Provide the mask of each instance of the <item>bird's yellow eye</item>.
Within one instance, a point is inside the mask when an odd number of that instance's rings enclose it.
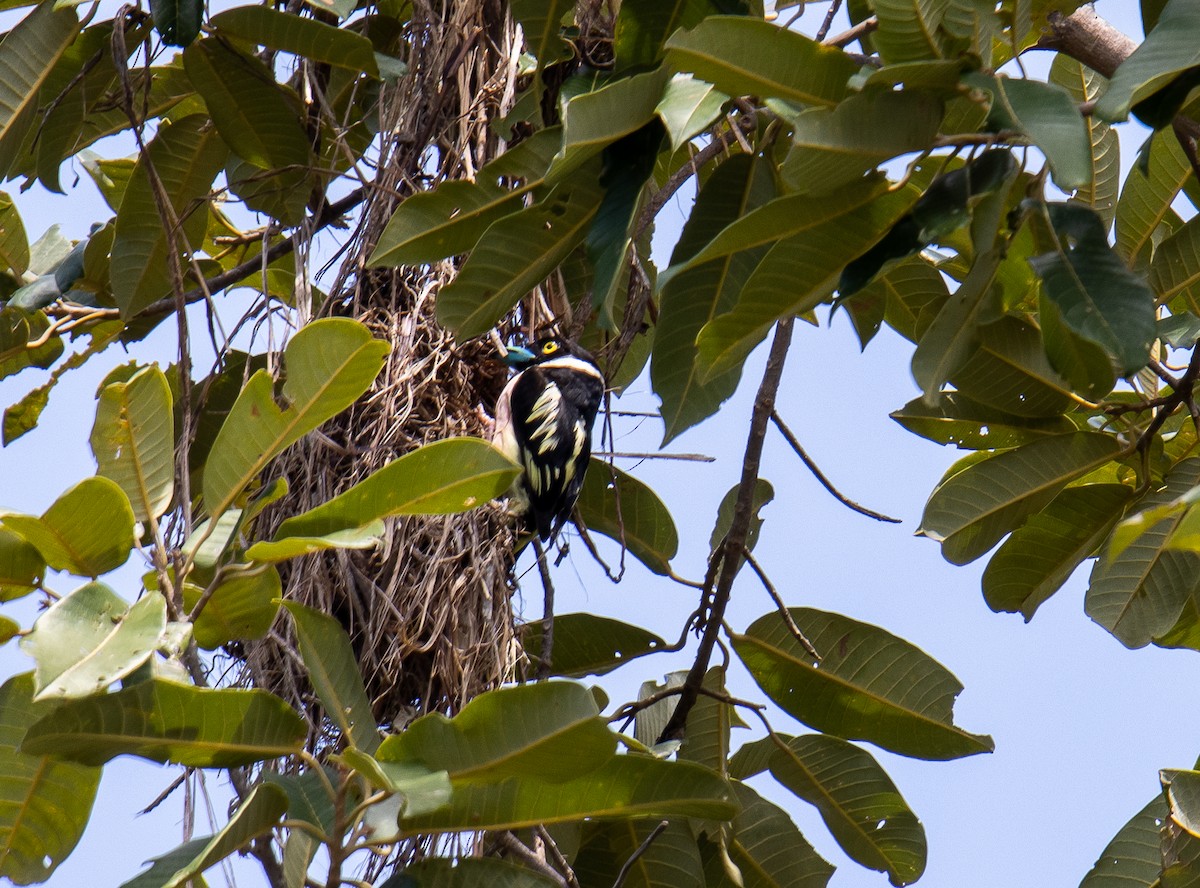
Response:
[[[544,343],[541,350],[544,355],[549,355],[555,353],[559,347],[557,342],[553,341],[549,341]]]

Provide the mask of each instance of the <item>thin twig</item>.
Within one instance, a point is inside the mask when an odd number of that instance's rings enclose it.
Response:
[[[814,476],[831,495],[844,505],[854,511],[879,521],[891,523],[902,523],[900,519],[888,516],[865,507],[849,499],[838,491],[806,452],[798,440],[781,418],[776,410],[771,412],[771,419],[801,460]]]
[[[190,771],[186,769],[152,801],[144,808],[138,812],[138,816],[149,814],[170,797],[184,782],[188,778]]]
[[[640,452],[618,452],[608,451],[606,452],[593,452],[593,456],[605,458],[615,458],[649,460],[669,460],[711,463],[716,461],[715,457],[703,454],[691,453],[662,453]]]
[[[538,539],[535,538],[532,543],[544,590],[544,606],[542,624],[541,648],[536,676],[537,680],[544,680],[550,677],[552,668],[554,633],[554,589],[544,551]]]
[[[778,323],[761,383],[754,404],[734,511],[729,530],[714,559],[719,557],[720,565],[714,588],[710,578],[713,572],[710,567],[700,605],[705,609],[703,633],[694,663],[684,683],[680,701],[657,741],[661,742],[682,737],[688,714],[696,701],[714,649],[731,593],[734,579],[741,565],[741,558],[753,514],[753,501],[769,418],[773,411],[793,330],[794,319],[789,317]]]
[[[521,842],[508,830],[493,834],[496,844],[506,851],[519,858],[532,869],[544,876],[551,879],[564,888],[567,888],[568,884],[564,876],[555,870],[530,849]]]
[[[614,883],[612,888],[621,888],[628,877],[634,863],[648,850],[651,845],[666,828],[669,824],[667,820],[663,820],[655,827],[643,842],[634,852],[621,868]]]
[[[825,40],[832,25],[834,19],[842,4],[842,0],[833,0],[830,5],[823,22],[815,36],[816,42],[821,42]]]
[[[832,38],[823,41],[825,45],[830,46],[843,47],[877,30],[879,25],[876,16],[871,16]]]
[[[800,629],[793,619],[786,605],[761,566],[753,556],[749,548],[744,546],[743,554],[747,562],[759,578],[764,587],[776,605],[779,613],[789,630],[809,655],[819,662],[822,658],[811,642]]]
[[[535,828],[535,833],[545,846],[556,867],[561,873],[566,882],[568,888],[581,888],[571,866],[544,825],[539,824]]]

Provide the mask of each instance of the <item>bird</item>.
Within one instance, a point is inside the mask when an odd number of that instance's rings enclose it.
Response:
[[[509,510],[522,518],[543,542],[555,537],[571,513],[582,486],[591,451],[592,430],[605,389],[605,379],[595,359],[588,352],[565,339],[553,336],[537,340],[528,347],[507,345],[502,360],[517,371],[504,388],[496,403],[493,443],[523,469],[509,490]]]

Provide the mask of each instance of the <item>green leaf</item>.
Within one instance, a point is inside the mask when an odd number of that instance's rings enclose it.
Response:
[[[1161,826],[1168,816],[1167,801],[1159,794],[1128,821],[1107,845],[1081,883],[1080,888],[1150,888],[1158,883],[1163,865],[1159,836]]]
[[[373,46],[368,38],[345,28],[340,28],[312,19],[262,6],[241,6],[218,13],[210,18],[210,25],[222,33],[258,44],[274,50],[287,52],[318,62],[378,77],[378,73]]]
[[[1079,111],[1077,103],[1066,89],[1056,84],[1021,78],[992,77],[980,74],[970,74],[963,77],[964,84],[990,91],[995,97],[988,123],[994,128],[1014,130],[1025,136],[1043,152],[1050,164],[1055,184],[1069,192],[1093,183],[1092,148],[1088,127]]]
[[[106,585],[94,582],[83,586],[58,601],[39,617],[30,633],[20,642],[21,650],[36,661],[36,700],[69,697],[82,697],[101,692],[112,683],[132,673],[152,655],[167,624],[166,603],[161,594],[149,592],[131,606]]]
[[[1077,432],[1042,439],[990,457],[948,477],[933,491],[926,505],[918,532],[942,544],[943,556],[952,563],[966,564],[988,551],[1005,535],[1023,524],[1026,518],[1047,506],[1068,483],[1117,458],[1123,448],[1115,436],[1093,432]]]
[[[474,181],[445,181],[433,190],[415,193],[401,203],[383,231],[367,265],[373,267],[428,263],[469,251],[492,223],[519,210],[522,205],[522,197],[543,183],[550,162],[561,146],[563,130],[554,126],[535,134],[484,166]]]
[[[124,319],[128,319],[170,291],[167,226],[160,217],[145,163],[139,162],[130,180],[116,218],[110,272],[113,295]],[[149,148],[149,158],[162,182],[173,211],[182,223],[176,246],[183,250],[193,249],[201,242],[207,223],[207,196],[216,174],[224,165],[227,149],[206,115],[193,115],[161,125]]]
[[[0,519],[7,528],[19,534],[37,549],[49,567],[95,578],[124,564],[134,544],[134,516],[127,498],[118,486],[109,479],[97,476],[80,482],[61,495],[40,518],[12,513],[0,513]]]
[[[879,240],[910,207],[916,194],[912,189],[880,193],[882,183],[867,180],[847,187],[836,202],[801,196],[802,205],[791,204],[788,222],[774,234],[785,237],[769,250],[749,278],[734,309],[709,321],[697,336],[702,379],[711,378],[739,364],[778,319],[810,310],[830,296],[844,266]],[[769,223],[791,198],[779,198],[730,226],[698,255],[703,256],[719,249],[726,249],[752,223],[759,243],[766,238],[762,223]],[[755,244],[745,244],[736,248],[742,249]]]
[[[10,641],[20,633],[21,629],[20,624],[8,617],[0,616],[0,646]]]
[[[351,405],[373,382],[389,349],[388,343],[375,339],[363,324],[347,319],[329,318],[311,322],[294,335],[283,354],[286,376],[282,388],[283,409],[276,400],[271,374],[263,369],[255,373],[246,384],[215,439],[203,475],[204,504],[210,516],[217,516],[227,510],[270,459],[308,432]]]
[[[917,398],[889,415],[910,432],[941,444],[953,444],[962,450],[1008,449],[1051,435],[1060,435],[1074,430],[1075,426],[1064,417],[1031,418],[1009,415],[978,403],[958,392],[941,392],[933,404],[928,406],[923,398]]]
[[[22,274],[28,269],[30,250],[26,233],[20,214],[8,193],[0,192],[0,269],[7,269],[17,274]]]
[[[574,678],[606,674],[634,659],[667,647],[665,640],[646,629],[609,618],[585,613],[555,615],[554,625],[553,674]],[[523,627],[522,644],[527,655],[535,662],[540,658],[542,647],[542,622],[532,620]]]
[[[678,536],[671,514],[653,491],[642,482],[593,456],[576,505],[581,518],[588,529],[610,537],[620,543],[653,572],[662,575],[670,574],[669,562],[678,551]]]
[[[1077,334],[1102,346],[1111,356],[1120,375],[1128,375],[1145,366],[1155,334],[1155,297],[1141,276],[1129,271],[1109,246],[1104,224],[1091,210],[1077,205],[1063,204],[1043,204],[1055,234],[1050,251],[1030,258],[1029,263],[1042,279],[1045,293],[1061,311],[1063,323]]]
[[[731,823],[732,832],[729,842],[728,857],[740,871],[746,888],[825,888],[834,870],[808,843],[785,811],[763,798],[743,783],[733,783],[740,810]],[[716,883],[711,876],[707,884],[724,888],[735,884],[728,881]]]
[[[1059,416],[1073,407],[1070,386],[1050,367],[1038,328],[1010,315],[982,328],[979,348],[953,375],[952,381],[958,390],[973,400],[1007,414],[1031,418],[1050,418]]]
[[[51,97],[42,97],[41,91],[58,61],[70,47],[81,28],[74,8],[61,9],[50,3],[39,3],[6,34],[0,52],[0,65],[6,74],[0,83],[0,172],[7,177],[22,143],[36,121],[36,109]]]
[[[846,741],[823,735],[807,735],[788,739],[786,751],[776,748],[770,760],[770,772],[781,783],[802,799],[814,805],[843,850],[859,864],[887,874],[893,885],[905,885],[917,880],[925,869],[927,850],[924,829],[886,773],[869,753]]]
[[[740,367],[701,383],[695,340],[701,328],[715,316],[733,309],[740,289],[765,251],[760,248],[726,255],[683,271],[661,287],[659,312],[651,354],[651,383],[662,404],[660,410],[664,423],[664,445],[679,434],[716,412],[722,402],[732,395],[740,378]],[[703,184],[672,256],[672,264],[681,264],[730,224],[770,200],[776,191],[771,165],[761,158],[739,153],[717,167]]]
[[[174,487],[174,424],[172,395],[164,373],[155,364],[142,369],[126,381],[115,382],[100,389],[96,420],[89,440],[97,461],[99,474],[110,478],[120,486],[132,504],[136,521],[143,521],[163,515],[171,503]]]
[[[393,461],[326,503],[283,522],[275,534],[276,543],[290,537],[317,537],[358,527],[380,518],[398,515],[427,514],[451,514],[475,508],[504,493],[521,470],[488,442],[475,438],[461,437],[447,439],[426,445]]]
[[[885,89],[876,89],[850,96],[832,109],[817,107],[798,114],[793,121],[792,148],[780,168],[781,179],[794,191],[813,194],[827,194],[893,157],[928,148],[937,134],[943,115],[942,101],[930,93],[907,89],[897,92]],[[879,121],[888,120],[887,127],[880,127]]]
[[[289,798],[281,788],[270,783],[261,783],[254,788],[220,832],[206,839],[192,840],[169,854],[154,860],[150,870],[124,884],[120,888],[176,888],[193,885],[201,873],[243,848],[253,839],[271,831],[287,810]]]
[[[0,379],[13,375],[30,366],[46,368],[55,362],[64,351],[63,340],[57,336],[51,336],[45,344],[35,348],[28,347],[29,343],[39,338],[49,328],[49,320],[42,311],[28,312],[16,306],[5,306],[0,312]]]
[[[761,509],[773,500],[775,494],[773,486],[766,479],[756,478],[751,501],[751,516],[745,543],[746,547],[752,551],[755,546],[764,520],[760,515]],[[736,503],[740,489],[740,484],[730,487],[719,505],[716,521],[709,541],[710,553],[714,553],[724,540],[732,524]]]
[[[1186,0],[1175,0],[1166,5],[1154,29],[1148,33],[1144,41],[1118,67],[1107,90],[1097,103],[1094,113],[1102,119],[1112,121],[1126,120],[1132,106],[1149,98],[1169,85],[1179,73],[1200,65],[1200,47],[1189,37],[1200,29],[1200,9]]]
[[[379,888],[477,888],[485,885],[489,888],[553,888],[561,883],[514,863],[494,858],[465,858],[453,860],[442,858],[430,858],[410,865],[381,884]]]
[[[688,715],[682,740],[677,756],[680,761],[691,761],[705,766],[722,775],[726,774],[731,742],[731,730],[733,726],[746,727],[745,722],[738,716],[734,707],[723,700],[702,694]],[[722,666],[715,666],[708,669],[702,680],[702,688],[718,694],[727,694],[725,679],[726,669]]]
[[[1178,299],[1177,305],[1187,305],[1194,313],[1200,310],[1200,217],[1194,217],[1178,231],[1160,243],[1156,249],[1150,265],[1149,282],[1157,297],[1158,304],[1165,304]]]
[[[432,771],[417,762],[390,762],[378,761],[356,749],[350,748],[341,753],[340,758],[366,778],[371,785],[397,795],[388,803],[372,806],[366,818],[367,825],[377,834],[384,831],[390,840],[398,837],[398,818],[401,810],[410,816],[428,813],[442,807],[451,797],[453,790],[447,771]]]
[[[1172,821],[1185,831],[1196,837],[1200,837],[1200,772],[1196,771],[1170,769],[1161,771],[1160,778],[1167,796]]]
[[[676,151],[710,126],[720,113],[722,107],[730,98],[705,82],[683,74],[675,74],[667,84],[661,99],[655,109],[666,130],[671,151]],[[630,8],[637,8],[639,4],[631,4]]]
[[[1159,340],[1173,348],[1189,348],[1200,339],[1200,318],[1188,311],[1184,311],[1159,318],[1157,327]]]
[[[1131,267],[1142,268],[1149,263],[1157,243],[1171,233],[1166,224],[1173,213],[1171,206],[1180,190],[1192,177],[1192,168],[1182,148],[1171,134],[1159,133],[1150,142],[1148,169],[1136,163],[1127,176],[1117,205],[1116,220],[1116,249]]]
[[[1113,390],[1116,380],[1116,372],[1109,354],[1101,345],[1077,333],[1068,326],[1058,306],[1043,288],[1038,295],[1038,315],[1046,354],[1052,365],[1069,383],[1072,389],[1088,400],[1100,401]]]
[[[45,882],[74,848],[88,823],[100,778],[100,769],[78,765],[47,755],[29,755],[19,749],[28,728],[53,708],[53,704],[33,702],[34,678],[31,672],[10,677],[0,688],[0,774],[5,775],[0,782],[0,877],[19,885]]]
[[[752,17],[732,16],[708,16],[690,30],[675,32],[666,43],[666,63],[673,71],[686,72],[711,83],[728,95],[756,95],[762,98],[779,98],[805,104],[834,106],[848,95],[847,83],[858,67],[842,50],[822,45],[801,34]]]
[[[185,47],[197,37],[200,32],[205,6],[203,0],[152,0],[150,8],[157,30],[167,45]]]
[[[362,550],[378,547],[385,530],[384,523],[379,519],[361,526],[313,536],[289,536],[277,541],[261,541],[253,544],[245,553],[249,560],[262,562],[279,562],[330,549]]]
[[[1005,541],[990,560],[982,578],[983,593],[989,607],[996,612],[1021,612],[1027,621],[1032,618],[1037,608],[1063,585],[1081,563],[1095,553],[1121,516],[1132,495],[1131,488],[1120,484],[1094,484],[1064,489],[1043,511],[1032,516]]]
[[[584,824],[580,847],[572,863],[572,868],[581,884],[612,886],[625,861],[633,861],[621,883],[629,888],[704,888],[705,883],[702,862],[696,838],[687,822],[680,820],[670,821],[663,830],[654,821],[625,819],[613,822],[589,821]],[[639,853],[639,849],[656,828],[658,833],[651,844]]]
[[[16,600],[39,588],[43,580],[46,564],[39,551],[22,537],[13,531],[0,526],[0,602]]]
[[[744,635],[732,635],[734,649],[761,688],[788,713],[817,730],[849,740],[862,739],[899,754],[932,760],[944,760],[991,751],[994,745],[988,736],[971,734],[953,724],[953,702],[963,687],[952,674],[922,651],[882,629],[838,615],[807,608],[789,608],[795,622],[822,655],[820,663],[814,661],[775,612],[753,622]]]
[[[889,64],[913,60],[935,59],[943,57],[943,50],[938,32],[947,6],[946,0],[875,0],[874,5],[879,25],[877,30],[871,38],[884,60]]]
[[[581,684],[557,681],[498,689],[475,696],[452,720],[436,712],[414,721],[403,733],[390,735],[379,748],[378,757],[382,762],[418,762],[432,771],[449,771],[457,795],[459,787],[515,779],[527,779],[546,784],[560,784],[596,770],[613,758],[618,738],[599,714],[591,693]]]
[[[292,617],[300,652],[311,682],[328,715],[340,728],[344,737],[356,748],[372,755],[378,748],[380,741],[377,725],[349,639],[341,624],[332,617],[296,602],[288,601],[283,603]]]
[[[598,209],[603,195],[595,172],[585,167],[575,177],[558,185],[538,203],[495,221],[484,233],[453,282],[439,292],[437,302],[438,321],[454,331],[460,340],[484,334],[534,287],[543,281],[584,237]]]
[[[1097,561],[1092,571],[1085,601],[1085,612],[1129,648],[1141,647],[1170,630],[1179,616],[1190,593],[1200,580],[1200,553],[1167,550],[1166,544],[1185,514],[1181,510],[1150,525],[1116,554],[1105,553]],[[1168,475],[1162,488],[1146,496],[1139,504],[1139,512],[1148,512],[1171,503],[1200,484],[1200,458],[1182,460]],[[1135,514],[1127,522],[1137,520]]]
[[[282,593],[281,579],[277,570],[271,565],[226,578],[217,587],[194,622],[194,635],[197,645],[208,650],[213,650],[235,639],[245,640],[262,638],[267,634],[278,611],[278,599]],[[184,589],[185,606],[190,610],[198,602],[201,589],[186,583]]]
[[[85,764],[102,764],[119,755],[130,754],[156,761],[195,767],[237,767],[296,753],[307,736],[307,723],[279,698],[260,690],[203,689],[152,678],[118,692],[67,702],[32,725],[25,737],[21,751],[31,755],[50,754]]]
[[[560,33],[564,16],[575,8],[570,0],[512,0],[511,5],[512,16],[522,27],[525,37],[525,42],[530,52],[538,61],[538,70],[557,59],[563,48],[563,43]]]
[[[712,771],[694,764],[669,762],[635,755],[619,755],[581,777],[560,782],[549,782],[533,775],[513,777],[498,782],[457,784],[448,806],[434,812],[401,820],[404,835],[482,830],[514,829],[533,825],[576,821],[584,818],[687,817],[726,820],[738,811],[727,783]]]
[[[1121,180],[1119,140],[1116,131],[1092,115],[1083,118],[1090,142],[1090,174],[1087,182],[1078,188],[1072,201],[1081,203],[1095,211],[1109,227],[1113,222]],[[1077,105],[1093,101],[1107,86],[1107,79],[1066,54],[1058,53],[1054,57],[1049,76],[1050,82],[1066,89]]]
[[[678,29],[691,29],[715,11],[715,4],[707,0],[670,0],[672,2],[623,4],[619,9],[614,28],[614,50],[617,70],[652,65],[662,58],[664,41]]]

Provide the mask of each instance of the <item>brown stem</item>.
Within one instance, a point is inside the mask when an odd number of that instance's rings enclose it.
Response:
[[[536,675],[537,680],[546,680],[551,676],[552,667],[554,632],[554,604],[555,592],[544,551],[539,541],[535,538],[532,543],[544,591],[544,605],[542,625],[541,647]]]
[[[619,872],[612,888],[622,888],[636,860],[644,854],[658,837],[668,826],[668,821],[664,820],[658,824],[624,864]]]
[[[830,4],[822,24],[815,35],[815,39],[818,43],[824,41],[827,36],[836,15],[842,4],[842,0],[834,0]]]
[[[796,624],[783,600],[767,576],[765,572],[747,547],[743,551],[744,557],[774,602],[781,617],[794,637],[810,656],[819,662],[822,658],[817,650]]]
[[[855,25],[849,29],[823,42],[825,45],[843,47],[878,29],[878,20],[874,15]]]
[[[743,552],[753,513],[753,501],[767,428],[774,406],[792,336],[794,319],[789,317],[778,322],[766,367],[755,401],[744,455],[742,472],[730,528],[720,548],[720,566],[715,585],[707,580],[700,604],[707,612],[704,618],[704,630],[694,663],[684,683],[679,702],[659,737],[658,742],[681,738],[688,714],[695,704],[715,646],[730,596],[734,579],[741,565]]]

